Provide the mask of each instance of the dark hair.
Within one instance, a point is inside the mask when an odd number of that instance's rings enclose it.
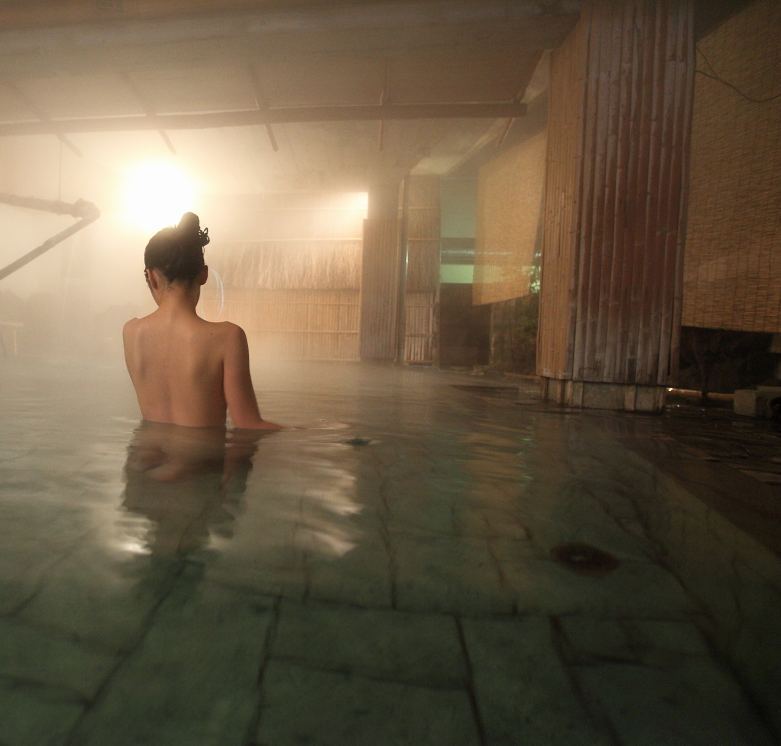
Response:
[[[191,211],[183,215],[176,227],[167,227],[157,232],[149,241],[144,252],[144,261],[146,269],[159,269],[170,282],[178,280],[192,281],[205,266],[203,249],[210,241],[207,229],[201,230],[198,216]]]

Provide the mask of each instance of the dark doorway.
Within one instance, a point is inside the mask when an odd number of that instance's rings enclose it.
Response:
[[[440,352],[439,357],[440,367],[471,367],[488,364],[490,349],[490,305],[473,306],[472,301],[472,284],[441,284],[440,289]]]

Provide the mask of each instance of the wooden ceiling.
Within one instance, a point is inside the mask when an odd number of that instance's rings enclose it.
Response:
[[[205,164],[229,164],[242,158],[244,168],[264,174],[255,186],[364,188],[369,180],[384,175],[394,177],[413,169],[444,173],[503,126],[496,116],[522,99],[543,50],[557,46],[576,22],[579,3],[566,0],[401,0],[381,2],[231,0],[0,0],[0,152],[19,151],[58,137],[75,153],[106,158],[130,142],[149,142]]]

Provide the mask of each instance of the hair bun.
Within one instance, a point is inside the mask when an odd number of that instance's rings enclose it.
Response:
[[[187,212],[182,215],[177,227],[177,231],[188,239],[196,239],[202,248],[209,243],[208,228],[201,230],[200,223],[198,215],[192,212]]]

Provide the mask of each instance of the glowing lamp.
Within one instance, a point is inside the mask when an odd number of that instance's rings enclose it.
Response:
[[[184,172],[172,163],[162,162],[143,162],[130,167],[125,175],[122,199],[122,211],[127,221],[139,229],[147,233],[153,233],[164,227],[177,224],[183,213],[194,209],[195,188],[193,183]]]

